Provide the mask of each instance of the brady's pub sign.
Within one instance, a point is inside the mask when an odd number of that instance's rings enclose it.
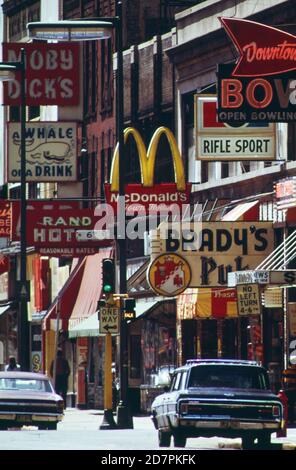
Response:
[[[235,64],[220,64],[218,68],[218,119],[222,122],[291,122],[296,121],[296,81],[295,77],[296,63],[296,36],[276,28],[247,20],[232,18],[220,18],[221,22],[239,53],[239,61]]]

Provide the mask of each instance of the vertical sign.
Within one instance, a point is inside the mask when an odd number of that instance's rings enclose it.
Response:
[[[243,316],[246,315],[260,315],[261,311],[261,302],[259,286],[258,284],[247,284],[245,285],[241,285],[237,286],[237,294],[238,310],[238,314]]]

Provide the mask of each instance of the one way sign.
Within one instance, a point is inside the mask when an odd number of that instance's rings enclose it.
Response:
[[[120,309],[116,307],[102,307],[101,306],[100,311],[99,334],[105,334],[109,333],[112,335],[117,335],[119,334],[120,324]]]

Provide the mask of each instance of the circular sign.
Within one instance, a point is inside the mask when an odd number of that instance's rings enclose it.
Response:
[[[179,255],[175,254],[165,253],[154,259],[150,264],[148,268],[148,281],[152,289],[157,293],[164,296],[175,296],[182,293],[189,285],[191,280],[191,270],[187,261]]]

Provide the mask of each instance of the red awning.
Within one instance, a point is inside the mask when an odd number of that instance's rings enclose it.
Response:
[[[224,221],[235,221],[239,220],[246,221],[258,221],[259,219],[259,202],[257,199],[256,201],[241,203],[236,206],[223,216],[221,220]]]
[[[58,299],[60,300],[59,304],[60,312],[60,324],[59,328],[64,330],[68,330],[68,321],[70,317],[74,307],[79,290],[81,284],[85,266],[86,258],[84,258],[76,264],[75,260],[75,266],[70,275],[68,279],[59,293],[59,297],[56,297],[43,321],[43,329],[48,330],[56,330],[56,325],[57,313]]]
[[[112,248],[107,248],[99,251],[99,253],[86,257],[85,266],[80,286],[74,307],[73,307],[71,316],[69,320],[69,329],[73,328],[83,320],[96,312],[97,308],[97,304],[101,297],[102,283],[102,259],[111,257]]]

